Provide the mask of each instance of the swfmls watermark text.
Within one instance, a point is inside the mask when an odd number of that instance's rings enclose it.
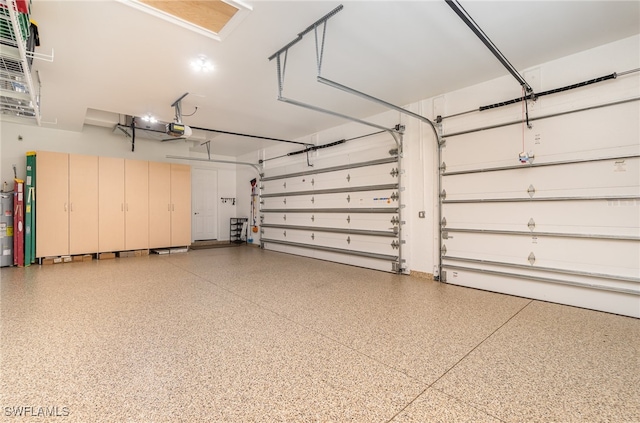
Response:
[[[8,406],[2,407],[2,412],[5,417],[42,417],[44,418],[49,417],[53,418],[58,417],[68,417],[70,414],[70,409],[66,406],[36,406],[30,405],[28,406]]]

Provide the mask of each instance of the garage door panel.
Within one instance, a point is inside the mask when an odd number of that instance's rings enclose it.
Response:
[[[350,209],[373,208],[398,208],[398,202],[397,198],[398,192],[397,190],[377,190],[375,191],[355,192],[351,193],[346,196],[348,206]]]
[[[280,251],[284,245],[290,253],[393,272],[404,271],[400,267],[400,232],[397,227],[401,223],[399,173],[399,160],[388,156],[389,144],[374,156],[367,145],[363,144],[365,155],[358,155],[333,161],[325,159],[315,160],[313,169],[306,169],[304,175],[280,173],[275,177],[266,176],[261,194],[262,247],[270,250],[277,244]],[[363,162],[350,163],[356,156]],[[396,142],[388,138],[394,147]],[[334,167],[326,167],[331,162]]]
[[[285,201],[285,197],[267,197],[269,198],[264,198],[261,200],[263,204],[262,205],[263,208],[267,210],[272,209],[287,209],[287,205]]]
[[[393,231],[398,225],[397,223],[399,218],[399,214],[373,214],[351,213],[347,216],[350,220],[350,228],[358,230],[389,231]]]
[[[315,244],[328,247],[333,247],[341,249],[348,249],[358,251],[378,254],[397,255],[397,249],[392,246],[393,238],[385,237],[367,236],[348,234],[335,234],[331,233],[315,232]]]
[[[287,216],[286,218],[286,213],[265,213],[261,216],[263,216],[261,220],[263,224],[286,224]]]
[[[447,282],[452,284],[503,293],[546,301],[559,302],[565,304],[631,316],[640,317],[640,310],[638,306],[638,296],[630,294],[624,294],[616,292],[591,288],[587,285],[594,284],[593,278],[585,278],[582,282],[587,286],[581,287],[571,285],[518,278],[517,275],[511,276],[492,274],[486,274],[476,271],[453,269],[447,272]]]
[[[640,242],[634,241],[621,242],[617,240],[545,237],[538,236],[502,235],[461,233],[456,233],[453,237],[442,241],[446,247],[446,256],[522,265],[529,265],[533,267],[543,267],[617,275],[640,278]]]
[[[640,149],[637,141],[640,137],[640,127],[628,124],[637,121],[640,110],[640,105],[636,102],[616,106],[611,108],[591,110],[564,116],[560,119],[546,119],[533,122],[533,130],[525,130],[525,152],[534,151],[536,163],[578,160],[606,157],[615,157],[640,154]],[[522,141],[522,128],[519,124],[489,130],[461,135],[451,139],[442,150],[442,158],[446,165],[447,171],[459,171],[489,167],[508,166],[517,163],[518,155],[523,150]]]
[[[640,200],[600,200],[587,203],[580,201],[552,202],[519,202],[510,204],[506,208],[504,204],[496,203],[450,204],[444,207],[443,216],[446,220],[446,228],[486,230],[499,230],[545,232],[551,232],[573,234],[619,236],[631,236],[640,237]],[[531,220],[534,228],[528,228]]]
[[[290,178],[262,181],[262,194],[270,194],[287,193],[299,191],[305,191],[313,189],[313,187],[310,182],[311,178],[300,177]]]
[[[446,189],[446,200],[501,198],[530,198],[528,191],[531,186],[534,190],[532,194],[533,198],[608,196],[640,195],[640,158],[582,163],[564,166],[530,168],[513,171],[506,177],[505,172],[490,172],[475,174],[452,175],[447,178]]]
[[[319,213],[314,215],[314,226],[323,227],[344,229],[348,229],[351,227],[350,222],[348,215],[335,213]]]

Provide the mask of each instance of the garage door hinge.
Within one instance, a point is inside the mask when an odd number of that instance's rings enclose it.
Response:
[[[350,236],[349,235],[346,240],[349,245],[351,241]]]
[[[260,186],[259,188],[260,190],[264,190],[265,189],[264,186]]]
[[[531,218],[528,223],[528,228],[532,231],[534,230],[536,225],[535,226],[535,221]]]
[[[286,182],[283,183],[283,188],[286,189]]]
[[[445,256],[447,252],[447,249],[445,245],[443,244],[441,247],[441,256]]]
[[[397,177],[399,174],[399,172],[397,168],[392,168],[390,174],[393,177]]]
[[[311,201],[313,205],[315,202],[315,201],[314,197],[311,197]]]
[[[399,193],[397,192],[393,192],[390,197],[392,201],[397,201],[399,198]]]
[[[314,240],[315,238],[315,236],[313,232],[311,235],[311,239]]]
[[[314,222],[315,220],[315,218],[313,214],[311,217],[311,221]]]
[[[530,185],[527,191],[528,195],[529,193],[530,198],[534,198],[532,197],[534,196],[536,191],[534,186],[532,185]]]
[[[391,223],[394,225],[398,225],[400,221],[398,216],[393,216],[391,220]]]
[[[349,194],[346,199],[349,204],[351,199],[350,195]]]
[[[394,156],[398,156],[399,151],[396,147],[396,149],[393,149],[389,150],[389,155]]]
[[[287,214],[283,215],[283,220],[286,221],[287,220],[286,215]]]
[[[260,200],[260,202],[259,203],[263,205],[265,204],[264,201],[265,200]]]
[[[311,185],[314,186],[315,182],[315,181],[313,178],[311,181]]]
[[[261,224],[264,223],[264,215],[262,215],[261,214],[260,219]]]
[[[445,217],[443,217],[441,221],[441,226],[442,228],[446,227],[447,223],[447,221]]]
[[[398,249],[400,244],[399,243],[397,240],[393,240],[391,243],[391,247],[394,249]]]
[[[286,231],[287,230],[283,231],[283,236],[286,237],[287,235]]]
[[[440,198],[443,200],[447,198],[446,197],[447,194],[445,189],[443,189],[440,194]]]
[[[528,259],[529,263],[533,266],[536,260],[535,256],[533,252],[532,251],[528,257]]]
[[[285,204],[287,203],[286,198],[283,199],[283,200],[284,205]]]
[[[446,171],[446,163],[444,162],[442,162],[442,164],[440,168],[441,172],[441,173],[445,173]]]
[[[349,173],[346,177],[347,181],[350,182],[351,178]]]
[[[261,235],[265,234],[264,233],[264,228],[261,228],[260,231]]]
[[[448,231],[443,231],[442,234],[442,239],[449,239],[454,237],[450,237]]]
[[[350,220],[350,215],[348,215],[346,220],[347,220],[348,223],[350,223],[351,219]]]

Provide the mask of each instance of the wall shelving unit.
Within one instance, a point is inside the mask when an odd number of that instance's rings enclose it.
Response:
[[[30,3],[26,0],[0,0],[0,114],[35,120],[37,124],[41,125],[40,96],[40,80],[37,71],[34,79],[32,72],[32,63],[34,58],[53,61],[53,53],[49,56],[33,52],[37,42],[37,26],[30,21]]]
[[[246,232],[248,224],[248,218],[230,218],[230,243],[238,243],[238,244],[246,242]]]

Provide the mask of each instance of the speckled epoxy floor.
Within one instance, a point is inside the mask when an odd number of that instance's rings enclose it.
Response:
[[[192,251],[184,254],[1,269],[0,418],[4,421],[135,422],[560,422],[640,422],[640,320],[470,289],[271,252],[249,247]]]

